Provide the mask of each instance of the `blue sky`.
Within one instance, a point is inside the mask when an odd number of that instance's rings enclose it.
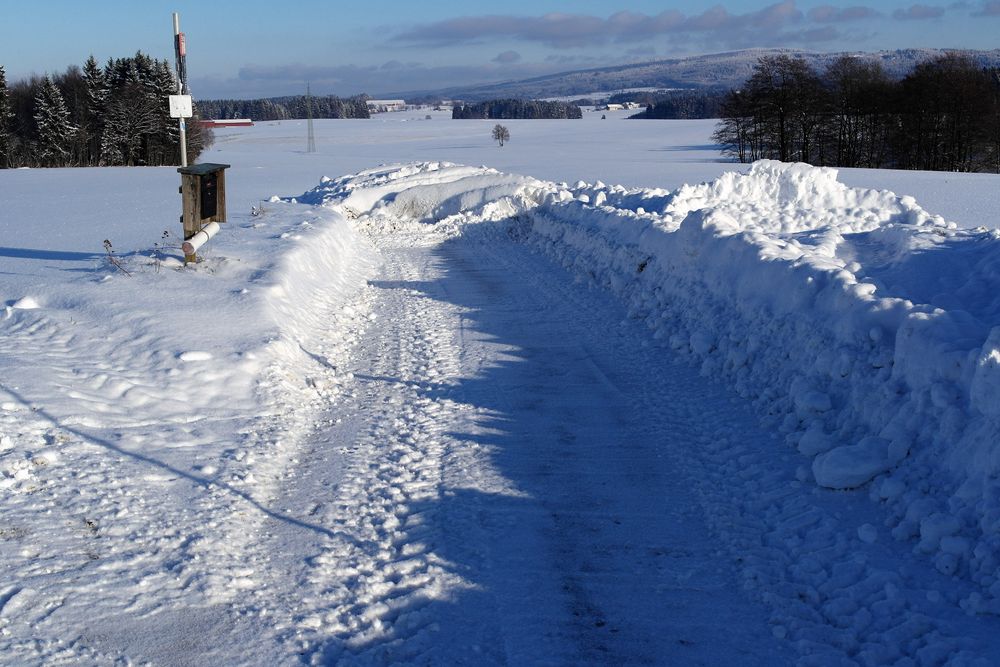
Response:
[[[524,78],[558,71],[756,47],[799,47],[818,51],[873,50],[918,47],[991,49],[1000,47],[1000,0],[967,0],[921,3],[874,0],[753,2],[749,0],[671,3],[640,0],[509,1],[473,4],[429,0],[356,2],[301,0],[283,3],[272,0],[122,1],[43,0],[34,6],[17,0],[0,0],[0,59],[11,82],[34,73],[59,72],[93,54],[100,62],[140,51],[172,61],[171,12],[178,11],[189,45],[188,68],[191,88],[196,97],[253,97],[299,93],[309,81],[315,93],[347,95],[365,92],[372,95],[485,81]]]

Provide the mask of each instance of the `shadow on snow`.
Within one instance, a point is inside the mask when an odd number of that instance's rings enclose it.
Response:
[[[439,281],[372,281],[375,288],[411,290],[423,297],[453,304],[462,312],[463,358],[488,360],[477,371],[467,367],[454,383],[416,382],[355,372],[360,383],[407,383],[429,399],[446,399],[466,407],[448,434],[442,491],[434,502],[401,505],[397,515],[406,534],[395,542],[432,556],[431,560],[468,583],[467,588],[437,595],[419,590],[395,590],[365,608],[378,608],[377,620],[348,639],[332,638],[311,659],[330,664],[361,662],[435,664],[787,664],[787,649],[775,643],[761,613],[737,592],[733,565],[720,557],[675,451],[691,437],[683,423],[671,423],[665,381],[676,392],[695,374],[646,346],[647,334],[625,320],[623,308],[602,292],[580,289],[562,269],[514,244],[511,261],[468,238],[445,242],[434,254],[443,276]]]

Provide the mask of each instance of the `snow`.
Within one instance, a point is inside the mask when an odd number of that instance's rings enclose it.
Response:
[[[817,456],[814,460],[812,466],[813,475],[820,486],[836,489],[848,489],[858,487],[872,480],[875,476],[888,471],[900,461],[890,459],[888,454],[890,443],[880,437],[868,436],[856,444],[839,446]]]
[[[218,130],[219,143],[203,160],[227,163],[230,219],[204,249],[199,265],[179,270],[177,173],[168,169],[0,170],[0,301],[0,569],[0,649],[15,664],[148,662],[240,664],[533,663],[824,664],[994,664],[1000,661],[1000,500],[997,496],[1000,376],[1000,242],[997,176],[838,170],[772,162],[743,166],[722,162],[708,139],[713,123],[602,120],[510,122],[512,142],[501,149],[489,141],[490,124],[421,113],[358,121],[316,121],[318,153],[304,152],[304,122]],[[102,240],[107,238],[128,276],[109,261]]]

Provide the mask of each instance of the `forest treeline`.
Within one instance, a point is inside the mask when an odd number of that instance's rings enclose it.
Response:
[[[561,102],[513,99],[499,99],[464,105],[457,105],[453,108],[452,119],[582,119],[582,111],[578,105]]]
[[[698,119],[719,118],[728,92],[723,89],[710,88],[704,89],[664,91],[658,93],[650,99],[639,98],[640,103],[647,105],[645,110],[630,117],[636,119]],[[619,94],[611,96],[609,103],[634,100],[623,99],[630,94]]]
[[[31,77],[8,85],[4,68],[0,64],[0,168],[33,167],[169,165],[180,164],[179,122],[169,115],[168,95],[176,94],[176,82],[169,63],[138,52],[132,57],[111,59],[101,68],[92,55],[82,67],[71,66],[62,74]],[[187,155],[192,163],[211,142],[211,132],[203,129],[195,122],[187,122]]]
[[[839,58],[820,74],[812,70],[803,59],[785,55],[762,57],[742,89],[730,91],[722,105],[721,119],[713,136],[727,154],[743,162],[765,159],[808,162],[815,165],[926,170],[1000,172],[1000,70],[979,67],[967,55],[947,54],[919,64],[899,81],[888,76],[878,61],[852,57]]]
[[[199,108],[203,117],[209,119],[249,118],[255,121],[269,121],[308,118],[307,103],[311,105],[312,118],[322,119],[339,118],[370,118],[366,95],[344,98],[333,96],[308,96],[302,95],[262,99],[238,100],[227,99],[199,101]]]

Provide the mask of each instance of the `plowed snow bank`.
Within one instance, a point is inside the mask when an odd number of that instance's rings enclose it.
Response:
[[[845,186],[837,180],[837,170],[764,161],[741,173],[728,173],[713,182],[667,192],[582,183],[570,186],[441,163],[381,169],[325,182],[301,200],[411,221],[437,233],[507,234],[535,246],[575,272],[618,295],[653,330],[653,336],[701,363],[702,373],[722,379],[754,404],[803,456],[799,477],[836,490],[867,485],[873,501],[887,504],[887,521],[897,539],[915,539],[943,572],[961,572],[999,596],[1000,499],[998,493],[1000,414],[1000,233],[961,229],[923,210],[912,197]],[[967,602],[974,610],[994,604],[975,597]]]

